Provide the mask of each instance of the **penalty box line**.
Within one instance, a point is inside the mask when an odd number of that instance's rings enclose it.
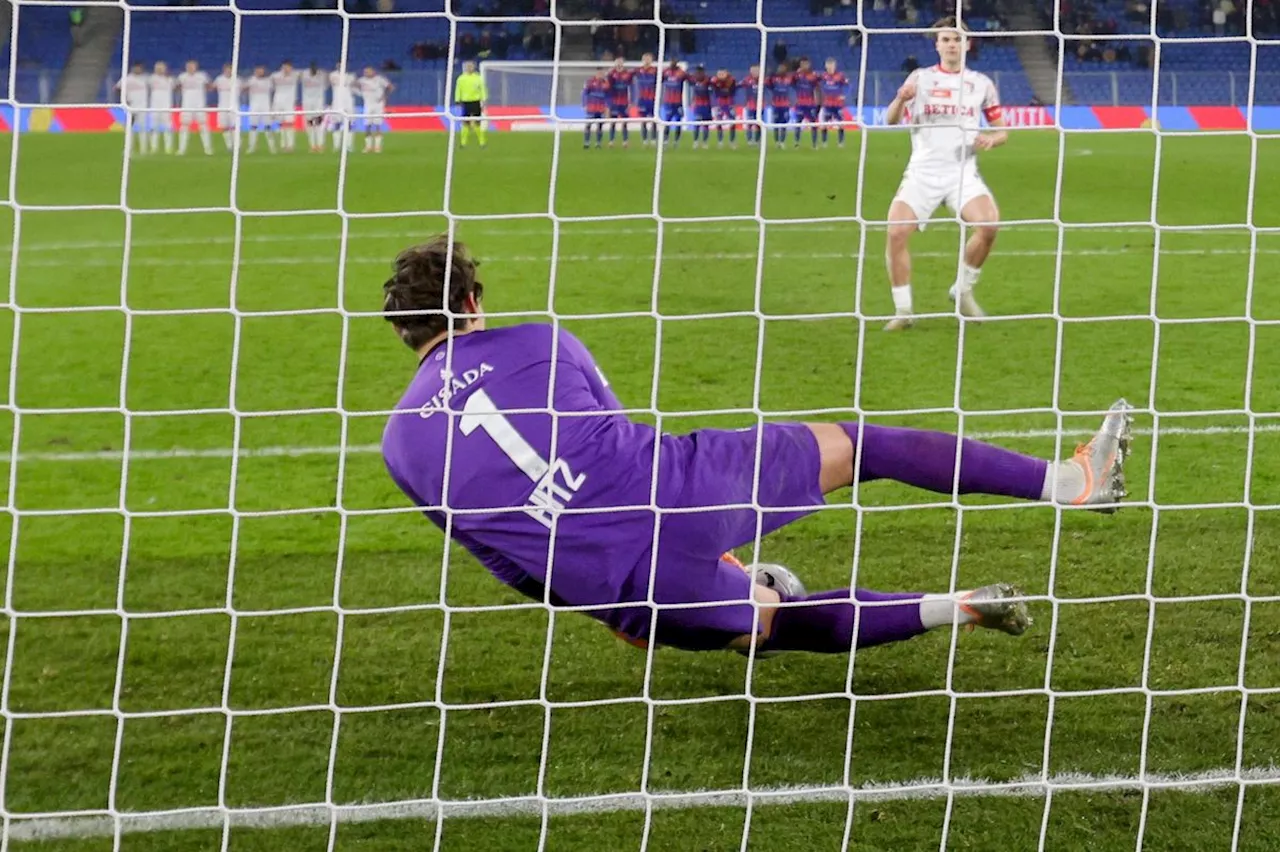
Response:
[[[232,448],[175,448],[160,450],[137,449],[128,451],[127,456],[130,461],[152,461],[186,459],[229,459],[236,455],[240,458],[295,458],[313,456],[359,455],[381,453],[381,444],[356,444],[347,446],[329,445],[305,446],[269,446],[257,448],[241,448],[237,454]],[[1157,433],[1161,436],[1209,436],[1280,433],[1280,423],[1259,423],[1251,426],[1162,427],[1158,430],[1134,428],[1133,435],[1150,436]],[[18,453],[17,462],[71,463],[82,462],[122,462],[127,454],[121,450],[55,452],[37,451]],[[1003,439],[1033,439],[1054,438],[1060,435],[1065,438],[1091,437],[1097,430],[1076,429],[1070,430],[1030,429],[1023,430],[966,431],[962,437],[984,441]],[[10,452],[0,452],[0,463],[9,463],[15,458]]]
[[[869,783],[858,786],[768,787],[749,791],[723,790],[658,793],[624,793],[564,798],[517,797],[486,800],[439,801],[427,799],[397,802],[348,805],[309,804],[256,808],[199,807],[166,811],[24,816],[7,814],[6,834],[10,842],[103,837],[126,834],[234,828],[273,829],[385,821],[532,817],[589,815],[666,810],[835,803],[945,800],[951,797],[1036,798],[1080,792],[1096,794],[1151,789],[1193,794],[1208,794],[1226,788],[1280,783],[1280,769],[1273,766],[1236,771],[1223,769],[1188,774],[1106,775],[1064,773],[1047,776],[1028,774],[1007,781],[961,778],[946,782],[938,778],[923,778],[897,783]]]

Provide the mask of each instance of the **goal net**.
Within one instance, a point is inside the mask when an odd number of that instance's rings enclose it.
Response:
[[[965,61],[999,88],[1009,141],[977,156],[1004,220],[976,291],[988,319],[961,318],[949,296],[974,230],[943,209],[911,241],[916,328],[883,334],[895,309],[884,264],[887,217],[912,144],[885,116],[909,69],[938,62],[927,33],[938,9],[915,1],[388,2],[77,5],[20,0],[12,5],[7,126],[9,218],[7,532],[0,800],[4,848],[589,849],[1062,848],[1087,835],[1100,848],[1270,848],[1280,807],[1280,383],[1280,210],[1272,200],[1280,171],[1280,38],[1273,7],[1256,2],[1207,12],[1184,0],[1051,6],[966,1],[961,10],[976,46]],[[1067,457],[1121,395],[1138,409],[1127,506],[1114,516],[868,482],[832,495],[826,508],[736,554],[793,568],[812,591],[853,587],[947,593],[1001,581],[1025,588],[1036,624],[1021,638],[951,627],[856,654],[753,656],[631,647],[581,613],[526,599],[504,587],[404,500],[380,459],[381,430],[416,366],[383,319],[381,285],[398,250],[445,231],[480,258],[489,324],[556,323],[587,344],[630,416],[669,432],[790,420],[850,421],[943,429],[1047,458]],[[249,149],[236,132],[180,155],[122,144],[129,67],[164,60],[174,74],[191,58],[209,74],[339,67],[389,81],[384,149]],[[785,125],[785,136],[583,151],[580,108],[586,78],[620,51],[631,68],[643,52],[743,77],[749,67],[832,59],[850,82],[840,126]],[[489,135],[465,141],[452,98],[462,60],[481,59]]]

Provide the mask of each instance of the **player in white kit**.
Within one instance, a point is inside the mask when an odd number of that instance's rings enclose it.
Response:
[[[1004,127],[997,88],[987,76],[964,66],[967,40],[953,17],[944,18],[933,25],[940,64],[912,72],[887,110],[886,122],[892,125],[907,117],[911,126],[912,155],[890,208],[886,258],[896,315],[884,328],[893,332],[913,326],[909,238],[944,203],[969,226],[971,234],[965,246],[963,262],[951,293],[962,316],[978,319],[985,315],[972,294],[982,267],[997,237],[999,214],[994,198],[979,172],[976,154],[1005,144],[1008,133],[1001,129],[982,131],[979,112],[993,129]]]
[[[364,73],[357,83],[357,87],[363,102],[363,116],[365,124],[365,134],[364,153],[374,152],[381,153],[387,94],[395,88],[386,77],[377,73],[371,65],[364,69]]]
[[[149,140],[151,153],[156,153],[159,148],[162,133],[165,154],[172,153],[173,147],[172,119],[174,80],[168,73],[166,63],[156,62],[152,73],[148,78],[149,102]]]
[[[149,82],[142,63],[135,63],[129,72],[114,87],[123,93],[130,151],[134,149],[134,140],[137,139],[137,153],[142,154],[147,152],[146,133],[148,126],[146,112],[149,101]]]
[[[325,98],[328,85],[328,75],[313,62],[308,69],[301,74],[302,108],[311,153],[324,152],[324,130]]]
[[[273,154],[277,150],[272,127],[272,94],[273,86],[271,78],[267,76],[265,66],[260,65],[255,67],[252,75],[246,81],[244,86],[248,94],[249,124],[247,153],[253,153],[256,148],[258,132],[265,130],[268,150]]]
[[[282,151],[293,151],[296,134],[295,126],[298,97],[299,75],[294,69],[290,61],[285,60],[278,71],[273,73],[271,77],[274,88],[272,109],[274,114],[274,120],[280,128],[280,143]]]
[[[239,106],[242,84],[231,65],[225,64],[220,75],[216,77],[213,84],[217,94],[217,119],[227,151],[232,150],[239,133]]]
[[[186,63],[185,71],[178,75],[177,82],[181,100],[179,120],[178,155],[185,155],[188,143],[190,125],[194,122],[198,128],[202,146],[207,156],[213,153],[208,117],[208,91],[212,88],[209,76],[199,69],[198,63],[193,59]]]
[[[354,91],[356,83],[356,76],[339,68],[329,74],[332,93],[332,100],[330,108],[329,127],[332,134],[333,150],[337,151],[344,147],[350,150],[354,139],[351,129],[355,112],[354,99]]]

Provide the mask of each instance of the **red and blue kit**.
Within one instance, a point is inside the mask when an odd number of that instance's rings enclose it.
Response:
[[[683,116],[683,105],[684,89],[688,76],[684,70],[677,68],[668,68],[662,72],[662,120],[667,121],[681,120]]]
[[[821,118],[825,121],[839,121],[843,120],[849,81],[845,74],[837,71],[824,73],[821,78],[820,88],[822,99]]]
[[[650,65],[640,67],[632,72],[632,79],[635,89],[635,102],[641,117],[652,117],[654,113],[658,75],[658,66]]]
[[[750,120],[757,118],[760,82],[757,76],[749,74],[737,83],[745,96],[745,117]]]
[[[714,115],[717,120],[724,120],[733,119],[738,83],[732,76],[722,78],[717,77],[712,80],[712,88],[714,92]]]
[[[796,122],[816,122],[818,118],[817,93],[819,82],[818,75],[811,71],[803,71],[793,74],[793,84],[795,92],[795,102],[794,109]]]
[[[692,77],[689,84],[691,89],[693,120],[698,121],[710,121],[712,117],[711,110],[712,79],[708,77],[700,80]]]
[[[770,103],[772,110],[772,122],[777,123],[785,123],[789,120],[792,103],[793,85],[792,74],[774,74],[766,79],[765,87],[770,96]]]
[[[583,89],[583,107],[588,117],[597,118],[603,117],[607,114],[610,85],[607,79],[593,77],[587,80]]]
[[[630,99],[632,72],[624,69],[620,70],[615,68],[609,71],[607,78],[609,85],[609,104],[611,116],[617,118],[627,117],[630,104]]]

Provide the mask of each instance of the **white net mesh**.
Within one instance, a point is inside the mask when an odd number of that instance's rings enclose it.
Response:
[[[985,31],[978,60],[1004,93],[1014,138],[982,163],[1006,220],[982,286],[991,321],[959,324],[946,297],[968,230],[941,219],[914,242],[920,328],[903,339],[878,334],[892,310],[881,262],[886,210],[906,157],[906,137],[881,125],[912,45],[924,65],[931,10],[837,4],[614,4],[596,21],[591,8],[310,9],[143,5],[124,7],[121,64],[224,56],[239,72],[289,59],[362,73],[388,44],[444,54],[395,72],[384,159],[350,150],[251,156],[244,146],[172,160],[105,136],[28,135],[17,130],[75,129],[122,96],[105,90],[49,108],[49,79],[27,72],[25,40],[70,25],[71,60],[56,86],[65,93],[119,5],[86,3],[83,23],[64,24],[65,5],[15,3],[10,44],[10,275],[7,635],[0,765],[6,848],[152,835],[175,847],[405,845],[441,848],[724,848],[870,845],[959,848],[980,839],[1022,849],[1070,845],[1084,824],[1108,847],[1266,848],[1274,828],[1280,589],[1276,582],[1280,402],[1266,368],[1277,363],[1276,235],[1272,18],[1251,4],[1197,27],[1182,4],[1094,11],[1146,18],[1138,32],[1092,33],[1065,10],[962,13]],[[1111,523],[1069,512],[864,486],[747,554],[795,566],[815,589],[856,585],[948,592],[1003,578],[1029,589],[1038,625],[1024,641],[944,633],[847,657],[762,660],[625,648],[577,614],[510,596],[406,507],[381,468],[377,436],[409,372],[379,313],[376,286],[397,249],[441,229],[469,242],[484,262],[493,322],[561,322],[588,341],[631,412],[668,430],[791,419],[858,419],[940,427],[1047,456],[1065,454],[1115,396],[1126,394],[1141,410],[1132,506]],[[716,65],[773,64],[778,43],[839,61],[852,80],[846,148],[750,148],[693,154],[685,147],[580,153],[577,133],[507,134],[514,124],[576,129],[583,80],[599,63],[568,58],[608,46],[601,29],[629,48]],[[487,62],[488,149],[464,148],[449,109],[457,59],[501,49],[516,58]],[[1103,54],[1123,48],[1149,68],[1121,68]]]

